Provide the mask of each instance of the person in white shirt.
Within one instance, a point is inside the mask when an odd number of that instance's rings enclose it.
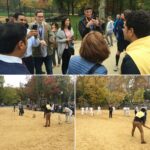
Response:
[[[112,17],[110,16],[106,19],[108,19],[108,22],[106,26],[106,39],[109,46],[113,46],[113,39],[112,38],[114,26],[114,22],[112,21]],[[108,40],[110,39],[110,41]],[[109,36],[109,39],[108,38]]]
[[[38,47],[40,45],[40,41],[38,37],[37,38],[38,33],[37,29],[31,29],[33,30],[27,29],[27,39],[28,43],[26,52],[22,59],[24,63],[28,69],[31,74],[34,74],[34,63],[32,55],[32,47]],[[27,27],[28,28],[27,24],[27,20],[24,14],[19,12],[20,13],[16,13],[14,14],[15,22],[23,25]]]
[[[71,123],[71,117],[73,112],[70,108],[66,107],[65,106],[64,111],[66,115],[66,122]]]

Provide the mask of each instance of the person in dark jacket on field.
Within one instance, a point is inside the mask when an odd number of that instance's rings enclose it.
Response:
[[[146,144],[145,140],[144,139],[144,134],[143,127],[141,126],[143,126],[148,129],[150,129],[150,127],[149,127],[145,125],[146,119],[146,109],[144,108],[142,108],[141,111],[137,112],[137,113],[134,119],[133,124],[132,132],[132,136],[134,136],[134,134],[136,127],[137,127],[140,132],[141,136],[141,144]]]

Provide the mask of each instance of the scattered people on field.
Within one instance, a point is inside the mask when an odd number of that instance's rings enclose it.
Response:
[[[102,114],[102,111],[100,106],[98,106],[97,110],[97,114]]]
[[[69,17],[65,17],[62,21],[61,26],[62,27],[58,30],[57,35],[58,51],[59,59],[62,59],[62,65],[61,70],[62,68],[62,74],[66,74],[67,72],[68,67],[71,56],[72,55],[74,54],[74,33],[73,29],[71,25],[71,22]]]
[[[69,123],[71,123],[71,117],[73,112],[70,108],[66,107],[65,106],[64,110],[66,118],[66,122]]]
[[[124,115],[125,116],[130,116],[130,107],[123,107]]]
[[[19,111],[19,116],[23,116],[24,112],[24,110],[23,105],[20,101],[18,105]]]
[[[16,109],[16,105],[14,103],[13,107],[14,113]]]
[[[86,35],[83,40],[81,45],[79,53],[80,53],[80,56],[73,56],[70,60],[68,70],[68,74],[107,74],[107,70],[103,64],[102,66],[102,62],[106,59],[107,59],[110,53],[109,49],[104,39],[102,34],[98,32],[94,31],[92,31]]]
[[[62,120],[61,116],[62,110],[62,106],[60,104],[58,107],[58,124],[62,124]]]
[[[85,111],[84,107],[82,107],[81,110],[81,114],[84,115]]]
[[[144,132],[143,127],[148,128],[146,129],[150,129],[150,127],[149,127],[146,125],[145,125],[147,117],[146,119],[146,109],[144,108],[142,108],[141,111],[137,112],[137,113],[134,119],[133,124],[132,132],[132,136],[134,136],[135,129],[138,128],[139,131],[141,135],[141,144],[146,144],[146,142],[144,138]]]
[[[126,19],[124,33],[125,39],[131,42],[131,44],[127,47],[126,52],[126,54],[123,60],[121,68],[121,73],[124,74],[139,74],[143,75],[146,74],[150,74],[150,63],[149,59],[150,55],[150,48],[149,50],[150,44],[150,15],[148,12],[141,10],[136,10],[138,11],[133,11],[126,16]]]
[[[113,110],[113,109],[112,105],[109,105],[109,118],[112,118]]]
[[[84,17],[80,20],[79,25],[79,31],[82,38],[84,38],[86,34],[92,31],[97,31],[102,33],[102,29],[100,23],[100,22],[93,13],[93,11],[92,7],[88,6],[86,6],[84,10]]]
[[[50,127],[50,123],[52,122],[50,122],[51,114],[51,104],[50,106],[49,102],[47,102],[45,110],[45,116],[46,120],[45,127]]]

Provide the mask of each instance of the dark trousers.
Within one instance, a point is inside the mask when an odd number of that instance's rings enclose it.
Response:
[[[24,63],[31,74],[34,74],[34,61],[32,56],[28,57],[26,57],[22,59],[23,63]]]
[[[71,53],[70,53],[69,49],[65,49],[62,56],[62,73],[65,74],[67,73],[67,71],[69,63],[71,57]]]
[[[42,68],[43,63],[44,63],[46,70],[47,74],[53,74],[52,67],[52,57],[49,55],[45,57],[34,57],[34,61],[36,72],[36,74],[42,74],[43,73]]]
[[[112,118],[112,111],[109,111],[109,118]]]
[[[134,121],[133,124],[132,132],[132,136],[134,136],[134,134],[136,127],[137,127],[140,132],[141,136],[141,143],[144,142],[145,142],[144,137],[144,132],[142,126],[143,125],[139,122]]]

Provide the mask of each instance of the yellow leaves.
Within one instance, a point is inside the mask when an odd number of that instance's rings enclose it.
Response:
[[[52,5],[52,0],[21,0],[21,4],[26,7],[31,8],[46,8]]]

